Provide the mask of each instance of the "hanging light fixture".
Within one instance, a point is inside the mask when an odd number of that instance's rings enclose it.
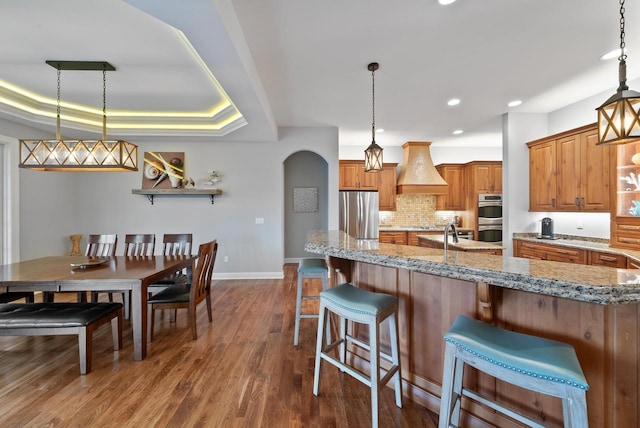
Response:
[[[115,67],[107,62],[97,61],[53,61],[49,60],[45,62],[57,69],[57,100],[56,123],[56,140],[20,140],[20,162],[19,167],[44,171],[137,171],[137,145],[121,140],[106,140],[106,71],[115,71]],[[61,70],[76,70],[103,71],[103,105],[102,140],[65,140],[61,139],[60,110],[60,82]]]
[[[619,67],[619,86],[616,93],[597,109],[598,115],[598,145],[621,144],[640,141],[640,93],[630,90],[626,83],[626,70],[625,35],[624,0],[620,0],[620,46]]]
[[[365,172],[373,171],[374,172],[382,170],[383,166],[383,159],[382,154],[383,150],[375,141],[375,71],[379,68],[379,64],[374,62],[368,65],[368,69],[372,74],[372,118],[373,116],[372,125],[372,141],[368,148],[365,151]]]

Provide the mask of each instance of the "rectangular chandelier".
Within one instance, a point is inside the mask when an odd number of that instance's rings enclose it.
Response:
[[[20,162],[19,167],[43,171],[82,171],[92,170],[110,172],[137,171],[137,145],[121,140],[32,140],[20,139]]]

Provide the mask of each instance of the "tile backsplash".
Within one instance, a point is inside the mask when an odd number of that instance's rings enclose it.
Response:
[[[380,211],[380,225],[393,227],[408,226],[443,225],[456,213],[452,211],[436,211],[436,195],[407,194],[396,195],[396,211]]]

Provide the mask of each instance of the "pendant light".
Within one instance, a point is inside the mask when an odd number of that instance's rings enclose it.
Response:
[[[625,35],[624,0],[620,0],[620,46],[619,67],[619,86],[616,93],[607,100],[597,109],[598,115],[598,145],[623,144],[640,141],[640,93],[630,90],[626,83],[626,70]]]
[[[368,148],[365,151],[365,172],[376,172],[382,170],[383,159],[382,154],[383,150],[375,141],[375,71],[379,68],[379,64],[374,62],[368,65],[368,69],[372,74],[372,118],[373,116],[372,125],[372,141]]]
[[[43,171],[137,171],[137,145],[121,140],[106,140],[106,71],[115,71],[115,67],[107,62],[99,61],[46,61],[46,63],[57,69],[57,100],[56,123],[56,140],[20,140],[20,162],[19,167]],[[103,71],[103,103],[102,140],[65,140],[61,139],[60,120],[60,82],[61,70],[76,70]]]

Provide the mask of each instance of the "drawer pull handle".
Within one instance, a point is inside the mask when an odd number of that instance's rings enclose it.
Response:
[[[571,252],[570,251],[557,249],[556,252],[562,254],[571,254]]]
[[[600,257],[601,260],[609,262],[615,262],[619,259],[618,258],[610,256],[606,256],[602,255]]]
[[[640,230],[640,226],[628,225],[620,225],[617,227],[621,230]]]

